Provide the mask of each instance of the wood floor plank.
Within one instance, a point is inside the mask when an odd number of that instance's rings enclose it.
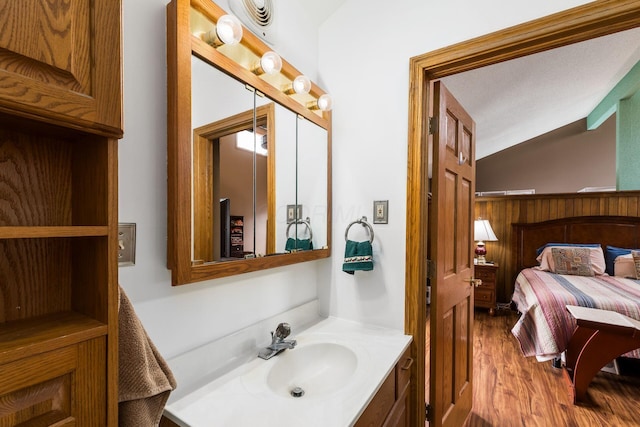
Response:
[[[497,316],[492,317],[483,311],[477,309],[474,332],[474,398],[472,413],[464,427],[514,426],[539,427],[558,426],[577,427],[596,426],[627,427],[640,426],[640,375],[622,376],[601,372],[596,375],[588,390],[589,402],[573,406],[566,384],[561,377],[561,371],[552,367],[550,362],[537,362],[535,358],[526,358],[522,355],[517,341],[510,332],[517,319],[517,314],[509,311],[499,311]]]

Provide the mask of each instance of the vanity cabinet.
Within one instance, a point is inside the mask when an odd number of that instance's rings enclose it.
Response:
[[[117,321],[118,291],[117,282],[117,145],[121,135],[121,57],[120,52],[121,2],[117,0],[97,0],[53,1],[25,0],[18,2],[5,2],[0,17],[0,196],[0,384],[0,426],[19,425],[117,426]]]
[[[365,410],[356,422],[354,427],[409,427],[410,423],[409,410],[409,400],[410,370],[414,360],[410,356],[410,346],[405,351],[394,368],[388,375],[375,395]]]

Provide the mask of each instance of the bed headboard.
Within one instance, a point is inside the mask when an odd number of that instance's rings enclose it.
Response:
[[[536,256],[536,249],[547,243],[601,243],[603,250],[608,245],[625,248],[640,248],[640,217],[606,216],[581,216],[551,220],[535,223],[518,223],[512,224],[514,240],[517,272],[525,268],[537,265]]]

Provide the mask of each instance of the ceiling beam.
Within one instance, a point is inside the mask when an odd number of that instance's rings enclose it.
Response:
[[[640,60],[632,68],[616,85],[593,110],[587,117],[587,129],[592,130],[596,129],[608,118],[617,111],[619,101],[625,99],[632,97],[640,88]]]

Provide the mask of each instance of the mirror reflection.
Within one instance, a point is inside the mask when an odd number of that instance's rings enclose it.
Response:
[[[193,264],[227,261],[327,247],[327,165],[317,159],[327,159],[327,131],[314,123],[298,116],[293,112],[196,57],[192,55],[192,107],[194,202],[193,207]]]
[[[269,112],[265,109],[258,118],[255,111],[255,92],[247,89],[244,85],[192,55],[192,77],[193,176],[194,192],[193,217],[193,264],[239,259],[259,251],[266,252],[267,240],[266,222],[267,212],[267,162],[268,150],[262,148],[262,142],[267,140]]]
[[[275,105],[276,122],[276,150],[277,166],[275,171],[276,179],[276,202],[275,219],[276,253],[282,253],[287,252],[286,242],[287,238],[288,215],[287,206],[296,204],[296,116],[293,112],[278,104]]]
[[[296,226],[298,235],[303,235],[312,231],[314,248],[321,248],[327,246],[327,214],[328,210],[327,203],[327,165],[316,160],[328,157],[327,146],[328,134],[326,130],[312,122],[303,118],[298,118],[297,125],[297,150],[298,154],[297,161],[298,168],[297,181],[297,202],[301,209],[301,217],[304,221],[304,225],[298,221]]]
[[[311,81],[301,90],[293,85],[303,74],[283,58],[275,73],[256,72],[255,64],[272,50],[255,37],[243,37],[238,44],[211,43],[211,33],[225,13],[217,4],[205,0],[192,0],[188,2],[171,2],[167,9],[168,99],[168,265],[172,272],[172,285],[178,285],[330,257],[330,141],[331,115],[323,99],[329,99],[324,91]]]

